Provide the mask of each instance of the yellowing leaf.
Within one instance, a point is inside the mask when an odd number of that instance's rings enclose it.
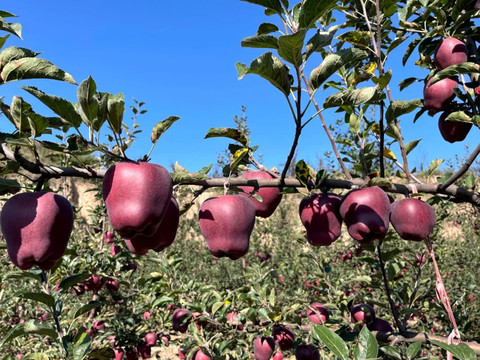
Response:
[[[371,75],[372,74],[375,72],[376,68],[376,64],[374,62],[370,62],[362,68],[362,70]]]
[[[227,300],[225,300],[224,303],[225,306],[229,305],[230,303],[231,305],[231,302]]]
[[[384,149],[383,154],[386,158],[396,161],[397,159],[393,152],[392,151],[388,149]]]
[[[380,132],[380,125],[378,124],[373,124],[371,127],[372,131],[377,134],[381,133]]]

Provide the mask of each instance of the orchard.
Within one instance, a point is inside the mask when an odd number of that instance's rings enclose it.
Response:
[[[266,17],[241,43],[242,47],[260,49],[263,53],[248,64],[236,63],[238,79],[248,82],[253,74],[267,81],[289,110],[293,132],[284,163],[277,169],[263,166],[259,152],[279,151],[253,145],[245,117],[236,117],[236,127],[212,127],[203,137],[229,139],[225,157],[194,172],[177,164],[158,164],[151,161],[156,145],[170,128],[183,126],[180,117],[173,115],[155,124],[143,156],[132,158],[132,147],[138,145],[139,124],[126,119],[148,116],[143,101],[126,104],[123,94],[103,92],[91,76],[77,84],[74,68],[64,71],[33,50],[7,45],[9,38],[26,36],[11,9],[0,11],[0,84],[23,80],[18,96],[0,101],[3,124],[0,136],[1,250],[0,341],[1,359],[277,359],[476,359],[480,354],[480,231],[477,157],[480,144],[447,167],[440,158],[417,170],[408,160],[422,139],[404,137],[405,130],[427,121],[434,125],[423,137],[440,137],[445,146],[463,141],[480,126],[480,29],[475,22],[480,16],[476,0],[417,1],[243,0]],[[299,144],[313,122],[319,122],[329,143],[328,165],[317,166],[300,159]],[[78,99],[73,102],[25,83],[36,80],[69,82]],[[417,70],[405,66],[414,57]],[[423,92],[409,90],[422,83]]]

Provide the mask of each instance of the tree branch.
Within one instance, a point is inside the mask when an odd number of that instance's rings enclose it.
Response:
[[[477,157],[479,155],[480,151],[480,144],[477,145],[477,146],[459,170],[454,174],[446,181],[440,185],[440,188],[443,189],[447,188],[460,178],[464,173],[466,173]]]

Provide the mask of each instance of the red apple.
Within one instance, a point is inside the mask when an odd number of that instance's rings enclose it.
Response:
[[[460,40],[453,37],[449,37],[444,39],[435,50],[434,58],[435,64],[438,70],[441,70],[449,66],[469,61],[468,60],[468,52],[466,44]]]
[[[254,341],[254,359],[257,360],[269,360],[271,357],[274,351],[275,346],[275,342],[273,338],[265,336],[261,337],[256,337]]]
[[[279,346],[282,351],[284,351],[288,350],[292,348],[295,341],[295,336],[294,332],[290,329],[286,327],[277,325],[274,325],[272,331],[272,335],[275,341]]]
[[[443,139],[451,143],[462,141],[465,139],[471,129],[473,124],[471,123],[455,121],[450,121],[446,120],[446,119],[450,113],[449,111],[444,111],[439,118],[438,126]]]
[[[327,246],[332,244],[340,236],[341,232],[342,219],[339,213],[339,209],[341,202],[341,198],[334,194],[314,194],[307,198],[302,199],[299,208],[300,218],[307,231],[307,239],[310,244],[314,246]]]
[[[196,351],[192,358],[192,360],[212,360],[210,359],[212,358],[207,355],[200,349],[201,350]]]
[[[157,342],[157,334],[155,333],[147,333],[145,336],[145,341],[148,346],[154,346]]]
[[[129,348],[131,349],[127,349],[126,354],[126,360],[138,360],[138,356],[137,349],[135,348]]]
[[[275,353],[273,357],[273,360],[283,360],[284,356],[283,358],[283,353],[279,351]]]
[[[351,191],[343,198],[340,208],[340,213],[347,227],[347,229],[351,237],[366,245],[376,239],[381,240],[385,238],[389,225],[390,205],[390,201],[386,193],[378,186],[369,187]]]
[[[105,279],[101,278],[100,277],[96,275],[92,275],[89,279],[86,280],[85,284],[85,288],[87,291],[91,291],[96,293],[102,289],[105,282]]]
[[[113,349],[115,356],[114,360],[122,360],[124,355],[124,353],[123,349],[119,348],[115,348]]]
[[[146,236],[141,234],[138,234],[131,238],[124,240],[130,252],[138,255],[142,255],[148,252],[148,250],[153,250],[160,252],[172,244],[175,238],[178,227],[180,214],[178,204],[175,198],[171,197],[166,213],[155,233],[150,236]]]
[[[207,199],[201,206],[199,216],[199,223],[201,231],[206,240],[209,251],[216,257],[228,257],[235,260],[243,256],[248,252],[250,235],[254,227],[255,221],[255,209],[252,203],[248,198],[238,195],[224,195],[224,196]]]
[[[144,320],[146,320],[150,319],[151,314],[150,313],[149,311],[145,311],[143,316]]]
[[[159,165],[142,162],[137,163],[129,162],[121,162],[110,167],[107,171],[103,180],[102,193],[111,225],[122,237],[130,238],[138,234],[150,236],[157,230],[165,214],[172,195],[172,180],[167,170]]]
[[[390,219],[393,226],[402,239],[417,241],[423,241],[430,233],[433,229],[436,223],[436,215],[434,209],[428,204],[416,198],[407,198],[393,204]]]
[[[97,331],[101,330],[105,330],[105,321],[103,320],[99,320],[94,322],[92,328]]]
[[[64,254],[73,228],[73,211],[72,207],[67,199],[52,192],[37,192],[33,193],[23,193],[12,196],[4,205],[1,214],[1,229],[7,243],[8,254],[13,264],[23,270],[29,269],[35,265],[44,270],[50,270]]]
[[[108,231],[104,233],[104,240],[106,244],[110,244],[114,242],[115,241],[114,237],[114,233],[112,231]]]
[[[109,292],[117,292],[119,289],[119,285],[117,281],[112,279],[110,279],[106,281],[105,286]]]
[[[295,358],[298,360],[320,360],[320,355],[318,350],[314,345],[308,344],[303,344],[298,346],[295,352]]]
[[[120,253],[121,251],[121,247],[117,245],[111,245],[110,252],[112,257],[114,257]]]
[[[229,312],[226,317],[227,321],[228,322],[236,326],[239,330],[243,330],[244,328],[243,324],[238,321],[237,322],[237,318],[238,314],[234,312]]]
[[[147,345],[139,345],[137,348],[138,355],[143,359],[147,359],[151,358],[151,347]]]
[[[240,195],[244,195],[248,197],[255,207],[256,215],[260,217],[267,218],[271,216],[281,201],[282,197],[281,190],[275,187],[266,187],[260,188],[252,194],[254,195],[258,195],[263,199],[260,201],[258,200],[251,195],[255,188],[248,186],[240,186],[239,188],[244,191],[239,193]],[[274,179],[274,177],[265,171],[250,171],[243,174],[240,178],[264,180],[265,179]]]
[[[185,309],[179,309],[181,308],[174,310],[172,317],[172,326],[173,330],[179,331],[182,332],[186,332],[188,327],[188,325],[191,319],[191,313],[189,310]]]
[[[307,312],[307,316],[312,323],[317,324],[322,324],[328,321],[329,317],[329,313],[327,308],[321,303],[312,303],[308,309]]]
[[[375,312],[373,307],[367,304],[358,304],[354,306],[353,306],[350,311],[351,315],[351,319],[352,323],[358,323],[356,322],[367,323],[372,323],[375,319]]]
[[[431,79],[428,80],[424,88],[424,105],[425,109],[430,110],[436,112],[447,110],[455,96],[453,89],[458,87],[457,81],[450,78],[446,78],[439,81],[432,85],[430,85]]]

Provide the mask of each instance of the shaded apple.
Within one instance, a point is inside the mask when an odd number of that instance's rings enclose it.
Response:
[[[300,218],[307,232],[307,239],[310,244],[314,246],[327,246],[332,244],[340,236],[341,232],[342,219],[339,212],[339,208],[341,203],[341,198],[334,194],[314,194],[309,197],[301,200],[299,208]]]
[[[340,213],[347,227],[347,229],[351,237],[364,244],[368,244],[374,240],[381,240],[385,238],[389,225],[390,205],[390,201],[386,193],[378,186],[369,187],[350,191],[342,200],[340,208]]]
[[[386,320],[380,318],[376,318],[369,324],[367,324],[367,328],[371,331],[378,331],[388,333],[388,332],[392,332],[394,331],[392,327]]]
[[[439,116],[438,126],[443,139],[451,143],[462,141],[465,139],[471,129],[473,124],[465,122],[453,121],[445,120],[451,112],[447,111],[442,113],[440,117]]]
[[[443,111],[448,109],[452,101],[455,97],[454,89],[458,87],[458,84],[456,80],[450,78],[446,78],[439,81],[432,85],[430,85],[432,79],[430,78],[427,82],[424,88],[424,108],[436,112]]]
[[[468,52],[466,44],[462,41],[453,37],[448,37],[441,41],[441,42],[437,47],[434,54],[434,59],[435,65],[439,71],[449,66],[469,61],[468,60]]]
[[[436,223],[436,215],[434,209],[428,204],[417,198],[406,198],[393,204],[390,219],[392,225],[401,238],[406,240],[421,241],[427,237],[433,229]]]
[[[275,353],[272,359],[275,360],[283,360],[284,357],[282,352],[279,351]]]
[[[119,289],[119,285],[117,281],[112,279],[110,279],[106,281],[105,286],[109,292],[117,292]]]
[[[329,313],[327,308],[321,303],[312,303],[309,307],[307,311],[307,316],[309,320],[315,324],[323,324],[328,321],[329,317]]]
[[[194,355],[192,356],[192,360],[211,360],[211,357],[207,355],[200,349],[201,350],[196,351]]]
[[[124,355],[124,353],[123,349],[119,348],[115,348],[113,349],[115,357],[114,360],[122,360]]]
[[[320,360],[320,354],[318,350],[314,345],[310,344],[302,344],[297,347],[295,353],[295,358],[298,360]]]
[[[247,196],[254,206],[256,212],[256,216],[267,218],[271,216],[281,201],[282,197],[281,190],[276,187],[263,187],[254,192],[253,195],[258,195],[262,198],[261,202],[251,195],[255,188],[248,186],[239,186],[239,188],[244,191],[239,193],[241,195]],[[274,177],[265,171],[250,171],[244,173],[240,178],[264,180],[265,179],[274,179]]]
[[[275,342],[273,338],[266,336],[262,336],[264,337],[256,337],[254,341],[254,359],[257,360],[269,360],[273,354],[275,346]]]
[[[172,317],[172,328],[177,331],[183,332],[187,332],[188,325],[191,319],[191,313],[189,310],[185,309],[179,309],[181,308],[174,310]]]
[[[160,252],[173,243],[177,232],[180,214],[178,204],[175,198],[172,196],[163,219],[154,234],[150,236],[139,234],[125,240],[127,247],[132,253],[139,255],[143,255],[150,250],[154,250]]]
[[[151,347],[147,345],[138,345],[137,348],[138,355],[143,359],[147,359],[151,358]]]
[[[13,264],[23,270],[29,269],[34,265],[43,270],[50,270],[64,254],[73,228],[73,208],[67,199],[52,192],[36,192],[34,193],[23,193],[12,196],[4,205],[1,214],[1,229],[7,243],[8,254]]]
[[[201,231],[206,240],[209,251],[216,257],[228,257],[235,260],[243,256],[248,252],[249,246],[249,239],[255,223],[255,209],[251,201],[246,197],[239,195],[225,195],[220,197],[211,198],[204,201],[200,209],[199,216],[199,223]]]
[[[152,346],[156,345],[157,341],[157,334],[155,333],[147,333],[145,336],[145,341],[148,346]]]
[[[373,307],[367,304],[358,304],[353,306],[350,310],[351,318],[352,323],[358,323],[356,322],[365,323],[372,323],[375,319],[375,312]]]
[[[127,349],[125,354],[126,360],[137,360],[138,358],[138,353],[136,348],[131,348]]]
[[[275,341],[278,345],[283,352],[292,348],[295,341],[295,336],[294,332],[290,329],[286,327],[278,325],[274,325],[272,331],[272,335]]]
[[[167,170],[160,165],[141,162],[121,162],[110,167],[105,174],[102,187],[102,193],[111,225],[123,238],[130,238],[138,234],[149,236],[156,231],[167,210],[173,192],[172,180]]]
[[[236,326],[239,330],[243,330],[244,328],[243,324],[241,323],[237,320],[238,314],[234,312],[229,312],[226,317],[227,321],[228,322]]]

